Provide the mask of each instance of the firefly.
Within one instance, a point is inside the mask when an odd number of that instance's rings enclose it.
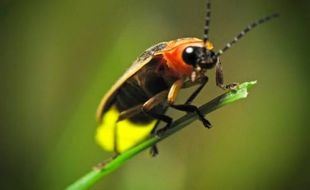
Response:
[[[257,26],[266,22],[278,16],[278,14],[272,14],[257,20],[248,25],[244,29],[222,48],[216,51],[212,43],[209,39],[209,30],[211,14],[211,1],[207,0],[206,7],[206,12],[203,37],[202,39],[192,37],[188,38],[182,38],[165,42],[161,42],[149,48],[140,55],[120,78],[116,82],[105,95],[102,99],[98,107],[96,116],[99,123],[96,136],[96,140],[102,147],[108,151],[113,151],[119,154],[133,147],[150,135],[155,134],[159,136],[163,133],[170,127],[173,120],[166,112],[168,108],[186,112],[195,113],[205,128],[210,128],[211,124],[199,110],[197,106],[192,104],[193,101],[208,82],[207,71],[215,68],[216,78],[216,85],[222,89],[226,90],[235,88],[239,83],[224,84],[223,70],[220,57],[250,31]],[[183,104],[177,104],[176,99],[182,89],[190,88],[191,87],[197,87]],[[152,155],[156,155],[158,151],[155,145],[151,149]],[[166,124],[163,128],[157,129],[160,122]]]

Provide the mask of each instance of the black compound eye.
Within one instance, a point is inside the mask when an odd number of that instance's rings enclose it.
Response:
[[[182,54],[182,57],[185,63],[193,66],[197,64],[198,58],[199,58],[197,53],[198,47],[197,47],[190,46],[185,48]]]

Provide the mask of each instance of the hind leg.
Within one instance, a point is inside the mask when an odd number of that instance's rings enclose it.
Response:
[[[172,122],[172,118],[161,113],[157,113],[157,112],[153,110],[154,107],[166,101],[168,92],[167,90],[159,93],[155,95],[145,102],[127,110],[121,112],[119,116],[118,121],[121,121],[129,118],[141,113],[145,113],[148,116],[158,121],[155,126],[151,133],[152,134],[157,134],[157,126],[160,121],[165,122],[166,126],[165,127],[169,126]],[[155,144],[153,147],[152,145],[150,152],[152,156],[154,156],[158,154],[158,150]],[[115,140],[115,143],[117,143],[117,140]],[[115,144],[115,147],[117,147],[117,144]]]

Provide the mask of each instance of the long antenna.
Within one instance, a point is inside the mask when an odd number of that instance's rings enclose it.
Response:
[[[211,1],[209,0],[207,0],[206,6],[206,10],[205,23],[204,30],[203,41],[205,45],[206,43],[209,39],[208,32],[209,34],[209,29],[211,14]]]
[[[279,16],[277,13],[274,13],[274,14],[264,17],[250,24],[235,37],[231,42],[227,43],[225,47],[219,50],[216,55],[219,56],[221,55],[226,51],[233,45],[241,39],[247,33],[257,26],[266,22],[270,20]]]

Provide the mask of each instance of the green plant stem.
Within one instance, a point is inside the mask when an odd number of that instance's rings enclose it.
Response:
[[[117,156],[117,157],[106,163],[99,169],[94,169],[79,179],[68,187],[67,190],[82,190],[90,188],[92,186],[99,180],[103,177],[116,169],[122,165],[128,160],[142,151],[148,148],[178,131],[191,123],[197,119],[196,114],[190,113],[174,121],[169,129],[165,132],[161,138],[154,136],[147,139],[142,142],[134,147],[128,150]],[[252,86],[256,84],[256,80],[251,82],[247,82],[240,84],[236,90],[232,90],[223,94],[219,96],[207,103],[203,105],[199,108],[203,114],[207,114],[225,105],[232,103],[236,101],[247,97],[248,91]]]

